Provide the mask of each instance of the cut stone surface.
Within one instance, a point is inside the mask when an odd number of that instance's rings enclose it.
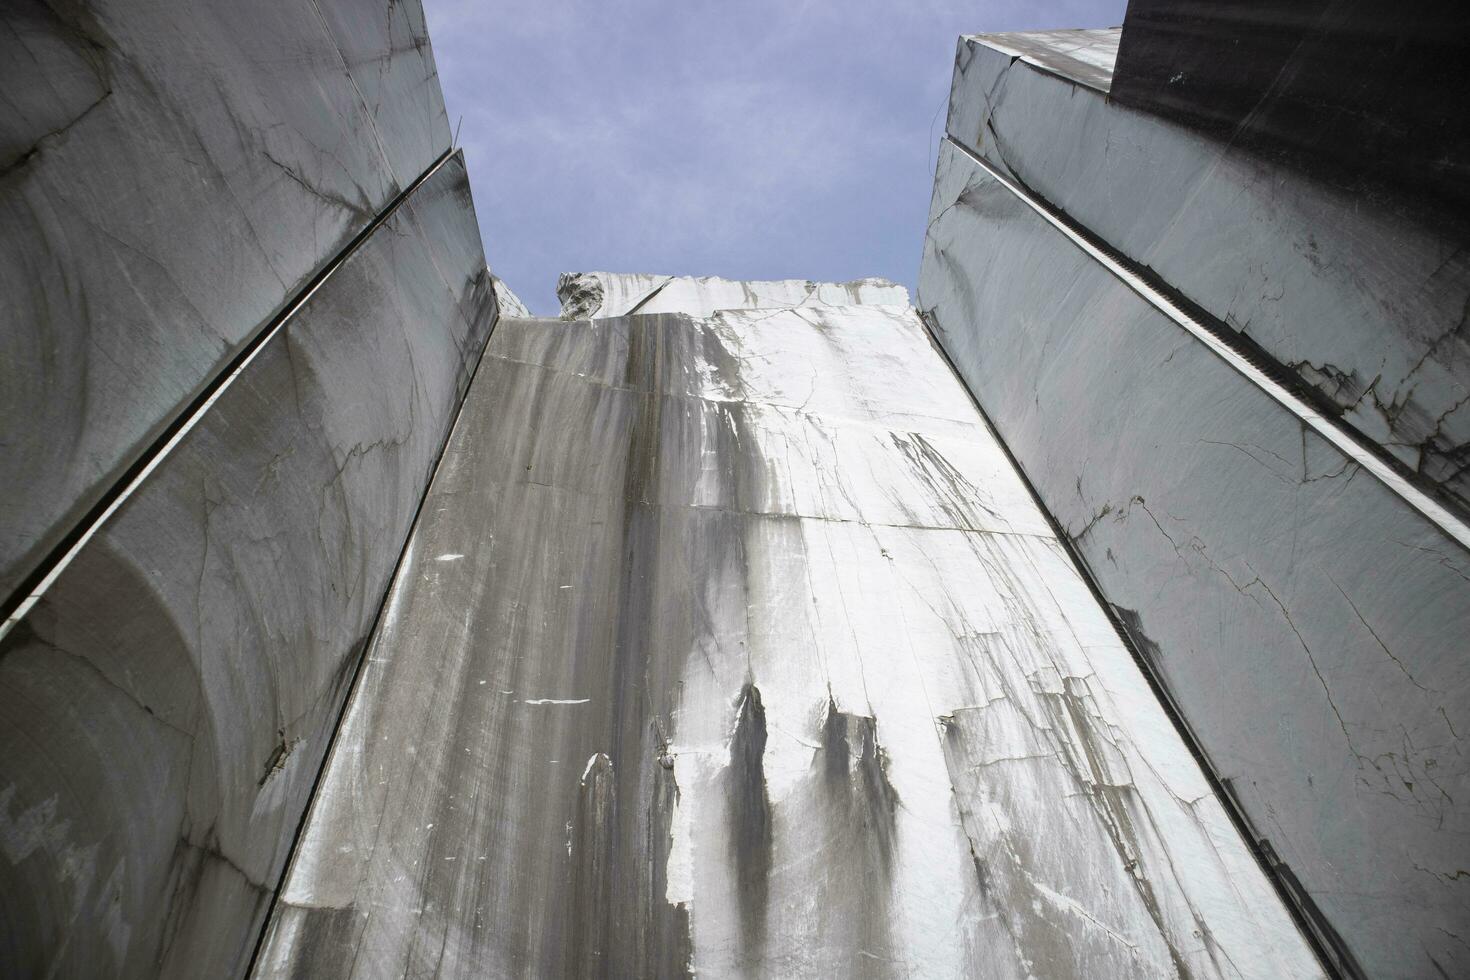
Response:
[[[354,673],[422,495],[495,312],[462,158],[456,155],[419,188],[269,342],[0,644],[0,917],[0,973],[6,976],[231,977],[245,971]]]
[[[0,595],[9,596],[258,330],[391,201],[450,147],[450,135],[418,0],[386,4],[369,15],[356,0],[167,3],[103,0],[77,5],[15,0],[0,13],[0,294],[0,464],[8,489],[0,500]]]
[[[829,283],[806,280],[737,281],[713,277],[681,277],[638,274],[593,272],[562,274],[557,289],[564,319],[605,318],[633,313],[682,312],[692,316],[706,316],[718,310],[839,305],[892,304],[906,306],[911,303],[906,289],[883,279],[869,278],[843,283]]]
[[[689,316],[662,314],[591,320],[509,320],[499,324],[424,506],[273,917],[257,971],[262,977],[547,976],[1319,977],[1311,954],[1130,656],[910,308],[814,306]]]
[[[1457,542],[1072,243],[947,140],[942,148],[918,296],[943,345],[1031,481],[1162,678],[1222,779],[1369,976],[1400,977],[1470,973],[1470,958],[1455,937],[1470,934],[1470,883],[1462,876],[1470,812],[1455,802],[1470,797],[1463,733],[1470,732],[1470,557]]]
[[[1102,93],[1036,69],[1013,55],[1030,35],[996,35],[960,40],[948,119],[949,135],[1083,226],[1134,263],[1144,267],[1228,329],[1248,339],[1331,411],[1341,416],[1463,515],[1470,515],[1470,333],[1464,328],[1470,301],[1470,255],[1463,228],[1450,220],[1428,225],[1405,216],[1370,196],[1345,193],[1242,149],[1108,99]]]

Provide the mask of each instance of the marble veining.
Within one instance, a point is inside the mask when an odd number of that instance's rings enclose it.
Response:
[[[1317,977],[1318,965],[1127,652],[911,308],[877,305],[729,310],[699,317],[666,313],[584,320],[505,320],[498,326],[430,490],[267,933],[257,976],[594,975]]]
[[[1464,328],[1470,296],[1470,252],[1463,247],[1463,230],[1452,221],[1423,222],[1369,195],[1348,193],[1258,154],[1109,99],[1091,88],[1079,87],[1016,59],[1016,34],[960,39],[946,130],[951,137],[1189,299],[1227,329],[1236,332],[1314,396],[1323,411],[1340,416],[1462,516],[1470,516],[1470,340]]]
[[[314,293],[82,550],[0,645],[0,974],[7,976],[226,977],[245,972],[346,695],[422,495],[495,313],[463,160],[457,154],[441,167]]]
[[[1470,966],[1460,937],[1470,933],[1464,859],[1470,823],[1457,801],[1470,792],[1461,734],[1470,730],[1470,667],[1464,658],[1464,637],[1470,634],[1470,558],[1462,545],[1109,271],[951,143],[942,145],[918,296],[939,340],[1165,684],[1218,773],[1367,976],[1401,977],[1464,973]]]
[[[0,9],[0,229],[0,466],[10,489],[0,500],[0,594],[10,596],[236,354],[331,259],[450,147],[450,135],[419,0],[386,4],[370,17],[355,0],[244,3],[211,0],[183,5],[98,0],[77,6],[21,1]]]

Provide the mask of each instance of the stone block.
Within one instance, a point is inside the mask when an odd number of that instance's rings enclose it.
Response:
[[[1253,823],[1368,975],[1397,977],[1470,971],[1465,947],[1454,938],[1470,929],[1462,867],[1470,817],[1456,802],[1470,792],[1462,732],[1470,732],[1470,666],[1463,653],[1470,626],[1470,561],[1463,546],[1383,482],[1073,243],[952,143],[942,147],[918,296],[939,340],[1160,677],[1218,772]]]
[[[248,962],[404,541],[494,317],[494,303],[461,156],[454,156],[427,180],[268,342],[0,644],[0,920],[6,923],[0,967],[5,975],[220,977],[240,975]]]
[[[342,249],[449,147],[450,134],[418,0],[371,7],[355,0],[170,3],[162,0],[105,0],[78,6],[16,0],[0,17],[0,242],[0,464],[9,488],[0,504],[0,594],[12,597],[247,343]]]

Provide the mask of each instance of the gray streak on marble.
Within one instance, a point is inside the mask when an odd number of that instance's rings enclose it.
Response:
[[[899,306],[815,306],[578,320],[505,320],[498,325],[427,498],[267,933],[257,976],[355,977],[529,975],[1030,976],[1320,977],[1312,956],[1119,639],[910,308]]]
[[[938,338],[1167,686],[1221,777],[1369,975],[1391,977],[1470,971],[1461,937],[1470,932],[1470,883],[1461,875],[1470,823],[1457,801],[1470,792],[1460,733],[1470,730],[1470,670],[1463,653],[1470,630],[1470,555],[1444,533],[1098,264],[947,141],[942,148],[920,278],[920,307],[932,318]]]
[[[10,595],[234,355],[315,273],[450,146],[449,131],[418,0],[381,5],[349,1],[174,4],[112,0],[72,7],[18,0],[0,18],[0,228],[0,468],[12,487],[0,503],[0,594]]]
[[[0,918],[5,924],[0,970],[4,975],[224,977],[244,971],[362,651],[425,486],[495,312],[462,158],[456,155],[427,180],[317,292],[87,546],[0,647]]]
[[[1016,35],[1005,35],[1009,48],[984,37],[960,39],[947,125],[949,135],[1182,294],[1219,322],[1259,347],[1329,410],[1335,412],[1462,515],[1470,515],[1470,337],[1464,329],[1470,302],[1470,256],[1457,223],[1422,224],[1369,195],[1346,194],[1298,172],[1032,68],[1012,55]]]

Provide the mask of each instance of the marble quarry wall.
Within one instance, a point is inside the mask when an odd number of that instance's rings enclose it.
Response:
[[[1322,977],[1312,952],[1133,658],[964,390],[908,305],[851,304],[841,290],[799,282],[742,285],[744,309],[499,322],[415,528],[257,960],[257,977],[540,976],[1022,977]],[[626,296],[668,277],[604,277],[607,295]],[[669,288],[696,301],[706,283],[674,280]]]
[[[1470,338],[1465,328],[1470,299],[1470,229],[1442,208],[1430,222],[1389,198],[1307,175],[1253,150],[1110,99],[1108,79],[1099,66],[1078,64],[1086,50],[1094,62],[1116,54],[1118,31],[986,36],[960,40],[948,117],[949,137],[1095,237],[1215,329],[1226,332],[1322,413],[1337,417],[1423,488],[1466,517],[1470,515]]]
[[[20,0],[0,13],[0,433],[0,578],[7,607],[0,645],[0,976],[230,977],[246,969],[399,554],[496,312],[461,155],[454,153],[418,2],[96,3],[63,6]]]
[[[447,151],[451,139],[418,3],[402,3],[368,18],[360,1],[233,3],[98,2],[72,8],[19,0],[0,13],[0,86],[6,93],[0,124],[0,318],[0,470],[25,491],[0,500],[0,588],[7,595],[34,583],[40,568],[217,376],[365,227]]]
[[[537,319],[486,266],[464,158],[453,146],[419,0],[163,4],[160,0],[13,1],[0,12],[0,572],[0,977],[910,976],[1284,978],[1470,976],[1470,780],[1460,735],[1470,731],[1470,266],[1457,193],[1463,118],[1414,87],[1465,69],[1416,65],[1380,90],[1330,85],[1350,62],[1371,73],[1456,43],[1422,31],[1383,51],[1363,47],[1375,16],[1340,5],[1137,0],[1125,28],[962,37],[913,307],[902,285],[586,272],[560,277],[561,317]],[[1438,120],[1435,145],[1389,160],[1393,133]],[[1358,133],[1363,159],[1332,168],[1329,134]],[[1239,72],[1219,73],[1221,44],[1238,54]]]
[[[1118,40],[1093,32],[962,37],[919,276],[918,308],[1187,727],[1331,968],[1345,976],[1454,976],[1470,972],[1470,879],[1466,875],[1470,782],[1461,738],[1470,728],[1470,557],[1464,448],[1470,435],[1470,339],[1463,330],[1470,270],[1454,220],[1429,224],[1371,197],[1352,197],[1309,172],[1108,96]]]

